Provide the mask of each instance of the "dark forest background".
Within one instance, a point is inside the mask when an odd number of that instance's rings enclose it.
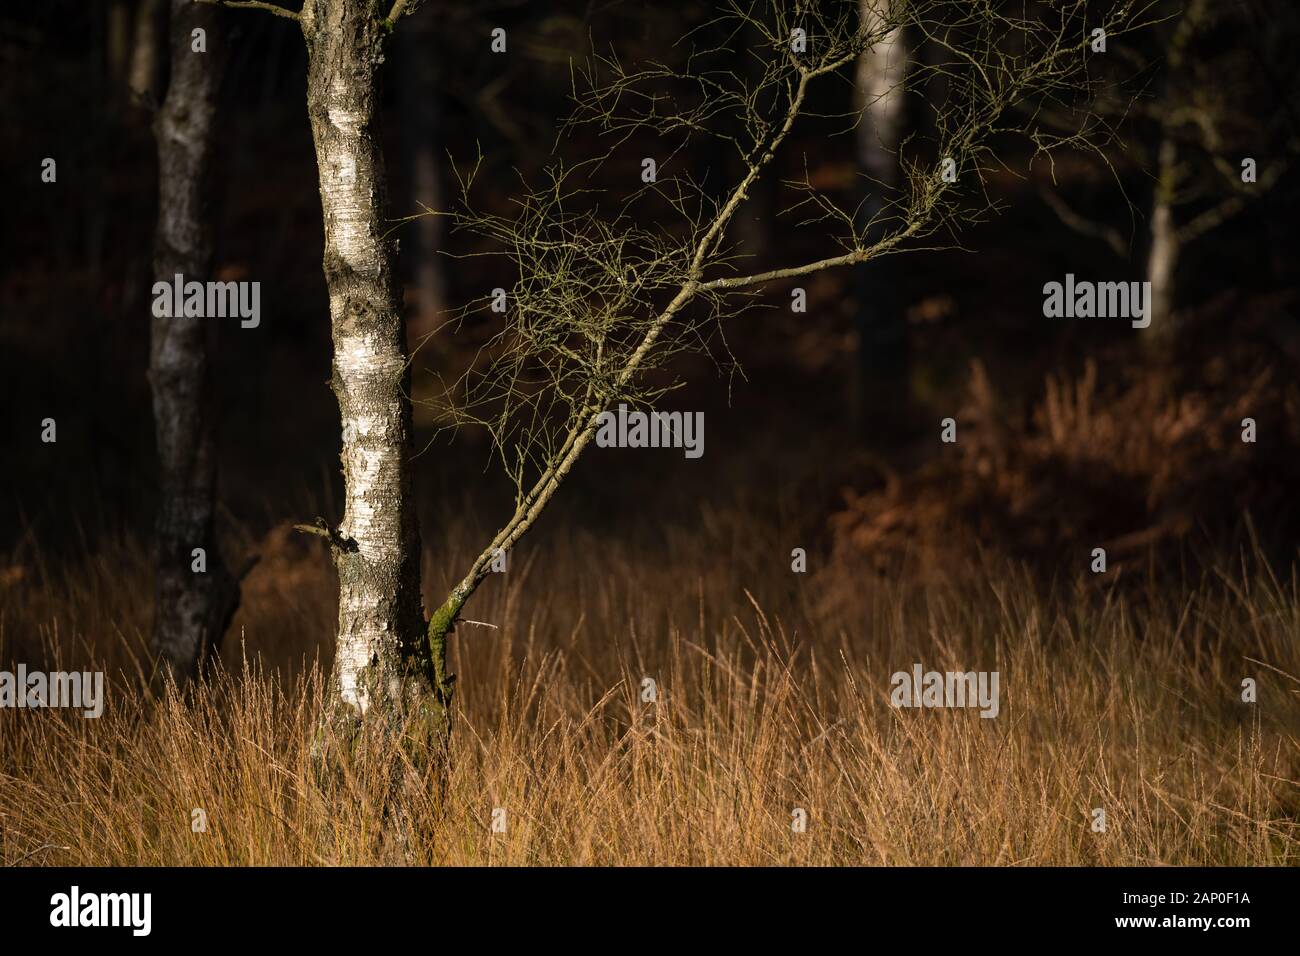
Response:
[[[890,311],[911,356],[883,386],[861,352],[858,317],[868,288],[846,270],[811,277],[807,314],[791,314],[789,286],[773,285],[712,344],[712,354],[682,357],[673,369],[686,383],[662,407],[706,411],[705,456],[594,449],[535,534],[567,523],[652,544],[668,526],[693,527],[721,508],[775,521],[821,555],[868,562],[880,572],[935,566],[983,547],[1027,558],[1046,570],[1083,568],[1090,548],[1178,564],[1237,547],[1250,519],[1268,553],[1289,561],[1296,543],[1300,437],[1295,207],[1299,169],[1285,170],[1264,196],[1185,248],[1177,276],[1178,333],[1155,344],[1123,320],[1044,319],[1041,286],[1068,273],[1101,280],[1143,279],[1153,184],[1152,124],[1135,115],[1100,157],[1059,153],[1054,168],[1008,139],[1006,168],[988,176],[990,197],[1002,210],[957,237],[962,249],[913,252],[888,264]],[[105,1],[8,4],[0,14],[0,69],[6,197],[0,254],[0,549],[15,584],[33,564],[92,551],[103,534],[150,535],[157,476],[146,370],[156,181],[149,122],[157,94],[128,89],[138,3]],[[278,527],[332,513],[339,489],[337,405],[329,389],[330,333],[321,262],[321,213],[305,100],[305,54],[293,22],[232,11],[213,206],[217,217],[217,278],[261,281],[261,327],[216,322],[213,357],[221,528],[236,550],[267,550]],[[387,77],[384,131],[393,218],[448,199],[451,164],[484,153],[479,199],[498,209],[558,151],[580,159],[584,143],[554,135],[566,109],[570,56],[616,40],[627,58],[677,56],[671,40],[710,19],[709,4],[628,2],[428,4],[397,38]],[[1290,3],[1232,2],[1192,47],[1201,67],[1171,81],[1218,92],[1235,151],[1269,165],[1295,163],[1298,16]],[[432,257],[411,221],[399,226],[417,399],[462,370],[490,331],[488,316],[439,333],[439,314],[420,299],[421,262],[437,261],[442,303],[452,309],[506,282],[489,259]],[[510,503],[509,488],[493,468],[485,436],[466,430],[429,446],[433,422],[417,407],[421,502],[428,530],[449,511],[494,517]],[[816,120],[799,126],[782,175],[801,176],[803,156],[813,181],[851,196],[860,187],[852,134]],[[817,234],[779,217],[737,225],[760,264],[780,265],[826,251]],[[1166,23],[1112,53],[1125,89],[1146,105],[1160,102]],[[1127,254],[1065,225],[1045,191],[1123,238]],[[685,164],[704,183],[722,182],[726,156],[700,149],[674,154],[661,175]],[[634,183],[645,146],[602,168],[599,187]],[[421,194],[414,170],[421,149],[438,158],[443,196]],[[813,108],[828,114],[850,106],[847,83]],[[508,29],[509,53],[487,53],[494,26]],[[939,421],[958,418],[958,444],[939,443]],[[1240,443],[1240,419],[1258,420],[1258,444]],[[42,418],[57,419],[58,444],[40,443]],[[57,184],[40,182],[42,158],[58,159]],[[772,210],[793,198],[777,187],[760,199]],[[466,255],[470,240],[450,235],[443,251]],[[165,80],[165,55],[153,74],[157,90]]]

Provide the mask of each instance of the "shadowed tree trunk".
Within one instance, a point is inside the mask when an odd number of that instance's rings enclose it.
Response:
[[[161,499],[156,521],[157,556],[156,605],[151,647],[178,682],[199,675],[216,652],[238,599],[238,585],[221,561],[214,537],[215,462],[208,371],[209,320],[199,317],[153,317],[151,324],[150,380],[160,467]],[[207,186],[216,136],[217,99],[225,62],[220,26],[221,13],[185,0],[171,0],[171,78],[166,97],[154,123],[159,173],[159,201],[154,256],[155,279],[170,283],[177,273],[189,280],[206,281],[213,262],[213,230]],[[205,29],[207,53],[191,51],[191,31]],[[195,571],[195,549],[202,549],[206,569]]]
[[[106,30],[106,55],[109,77],[115,95],[118,92],[127,73],[131,50],[131,4],[126,0],[111,0],[108,8]]]
[[[418,211],[420,204],[431,209],[442,209],[444,205],[440,168],[441,93],[437,68],[435,19],[440,10],[428,7],[411,17],[395,35],[401,80],[399,94],[402,114],[401,131],[407,166],[408,199],[401,215],[409,215]],[[419,341],[436,330],[439,318],[447,307],[446,281],[439,252],[443,247],[443,218],[425,214],[410,226],[411,248],[403,258],[411,264],[413,313],[409,319],[413,341]]]
[[[141,0],[137,10],[128,81],[132,94],[142,98],[149,97],[158,87],[159,63],[161,46],[159,34],[164,21],[162,0]]]
[[[862,434],[873,439],[886,439],[901,430],[908,413],[908,343],[897,272],[889,258],[856,266],[854,272],[858,342],[856,417]],[[861,114],[856,133],[858,172],[868,178],[863,184],[866,192],[860,214],[863,227],[879,214],[901,186],[901,167],[898,154],[905,120],[902,84],[906,73],[907,49],[903,29],[895,28],[883,42],[871,46],[858,57],[855,90],[857,107]],[[863,27],[871,32],[880,29],[892,0],[861,0],[860,14]],[[867,242],[877,241],[888,229],[879,225],[866,229]]]
[[[345,510],[341,526],[330,534],[339,580],[339,617],[332,685],[342,715],[354,719],[373,709],[389,717],[442,720],[445,700],[441,655],[430,655],[420,589],[420,541],[411,489],[412,425],[408,393],[409,368],[389,231],[382,154],[377,132],[378,72],[388,38],[383,11],[374,0],[308,0],[300,17],[309,57],[307,93],[308,110],[316,151],[325,230],[324,271],[328,287],[334,348],[333,387],[341,412]]]
[[[1165,108],[1162,115],[1150,225],[1151,236],[1146,267],[1146,279],[1151,283],[1148,318],[1150,323],[1144,331],[1144,341],[1151,345],[1166,345],[1176,337],[1176,325],[1177,269],[1183,242],[1175,212],[1178,201],[1180,171],[1176,124],[1179,111],[1170,95],[1180,92],[1187,81],[1184,71],[1187,47],[1205,17],[1208,4],[1203,0],[1192,0],[1177,22],[1166,55],[1166,66],[1162,78],[1162,98]]]

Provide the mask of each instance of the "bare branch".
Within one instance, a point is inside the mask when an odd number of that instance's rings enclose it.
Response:
[[[865,250],[856,249],[851,252],[838,256],[825,258],[798,266],[782,268],[747,276],[720,278],[701,284],[700,291],[705,292],[736,289],[782,279],[793,278],[832,268],[864,262],[869,256]]]
[[[1118,257],[1125,258],[1129,255],[1129,243],[1116,228],[1088,218],[1075,211],[1053,190],[1040,186],[1039,191],[1040,196],[1066,226],[1079,233],[1105,242]]]
[[[241,8],[263,10],[296,22],[300,21],[299,13],[262,0],[193,0],[193,2],[202,3],[230,8]]]
[[[734,20],[759,38],[748,52],[763,59],[762,71],[738,73],[714,64],[732,51],[691,47],[683,65],[656,64],[630,71],[615,55],[595,56],[574,73],[574,112],[562,132],[592,125],[609,149],[572,167],[548,169],[549,182],[516,198],[513,216],[474,211],[469,195],[472,176],[461,178],[463,209],[447,213],[454,228],[490,241],[497,255],[517,272],[500,328],[461,381],[448,389],[449,407],[438,409],[447,425],[482,424],[516,489],[514,510],[428,622],[430,641],[441,641],[499,553],[508,550],[528,531],[597,432],[601,414],[617,401],[650,406],[673,385],[652,384],[646,374],[678,351],[697,347],[705,322],[722,323],[735,299],[758,286],[902,252],[917,240],[974,220],[996,207],[983,190],[983,173],[997,135],[1021,131],[1045,154],[1061,144],[1087,143],[1098,124],[1085,123],[1063,136],[1043,132],[1037,113],[1088,91],[1086,27],[1091,27],[1086,0],[1040,5],[1034,14],[1007,15],[996,4],[917,0],[889,5],[890,16],[862,19],[857,0],[813,4],[782,0],[759,6],[727,0],[719,18]],[[918,158],[899,155],[904,177],[865,224],[809,180],[785,184],[805,194],[795,208],[842,250],[836,255],[754,273],[737,268],[739,254],[726,240],[728,228],[806,110],[810,85],[838,73],[903,27],[911,27],[950,55],[937,64],[918,64],[908,84],[942,78],[951,91],[934,118],[936,155],[954,160],[963,180],[961,187]],[[638,134],[665,143],[656,175],[616,200],[576,183]],[[741,167],[723,196],[711,195],[684,173],[661,175],[692,136],[709,135],[734,147]],[[1134,29],[1152,0],[1139,0],[1096,22],[1112,37]],[[1028,99],[1038,104],[1018,131],[999,124],[1002,114]],[[460,311],[461,320],[486,304],[482,299]],[[650,216],[634,214],[640,202],[652,202]],[[861,119],[846,114],[850,129]]]
[[[334,548],[347,552],[355,552],[358,548],[357,542],[351,538],[344,536],[338,529],[333,527],[322,517],[317,516],[314,524],[294,524],[293,529],[302,533],[306,533],[325,538]]]

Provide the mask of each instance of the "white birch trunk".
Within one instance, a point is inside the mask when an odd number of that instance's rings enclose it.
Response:
[[[384,12],[374,0],[308,0],[301,14],[308,52],[308,109],[316,151],[325,231],[324,270],[328,286],[334,349],[333,387],[341,412],[345,510],[334,551],[339,580],[339,613],[332,686],[339,712],[356,719],[377,708],[387,714],[429,713],[441,701],[430,699],[433,669],[426,640],[420,588],[420,543],[411,491],[412,427],[408,397],[408,361],[390,243],[382,155],[377,132],[378,74],[387,38],[382,26]]]
[[[863,114],[856,131],[856,141],[859,163],[863,171],[892,191],[900,185],[900,168],[897,155],[905,118],[902,85],[906,73],[907,51],[902,29],[896,28],[887,34],[885,39],[864,51],[859,57],[856,66],[856,95],[858,108]],[[861,0],[860,14],[864,29],[874,32],[882,26],[891,0]]]

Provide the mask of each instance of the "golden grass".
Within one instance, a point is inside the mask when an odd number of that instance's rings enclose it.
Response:
[[[226,671],[192,698],[145,699],[130,665],[147,626],[149,581],[142,549],[126,540],[58,576],[29,563],[0,589],[0,656],[54,669],[95,661],[117,675],[99,721],[54,711],[0,711],[0,861],[30,865],[497,864],[1152,864],[1293,865],[1300,861],[1300,685],[1300,588],[1252,562],[1190,584],[1104,589],[1093,579],[1047,587],[989,557],[966,573],[909,585],[838,567],[791,574],[788,539],[733,516],[706,514],[698,525],[635,544],[547,530],[472,602],[467,616],[499,627],[458,627],[451,662],[459,677],[453,759],[444,800],[431,774],[410,768],[399,754],[370,748],[337,781],[322,785],[311,772],[307,746],[320,698],[320,669],[300,662],[329,646],[332,575],[320,552],[272,534],[227,647]],[[889,704],[889,676],[917,662],[936,670],[998,670],[1002,711],[995,720],[956,710],[895,710]],[[468,552],[474,536],[455,524],[444,528],[447,552]],[[1240,681],[1258,680],[1259,703],[1240,702]],[[430,561],[440,585],[464,562]],[[645,677],[657,681],[658,701],[640,700]],[[1093,808],[1106,810],[1107,832],[1091,831]],[[792,832],[793,809],[807,810],[807,831]],[[206,811],[207,832],[192,832],[192,809]],[[505,809],[505,833],[491,831],[494,807]]]

